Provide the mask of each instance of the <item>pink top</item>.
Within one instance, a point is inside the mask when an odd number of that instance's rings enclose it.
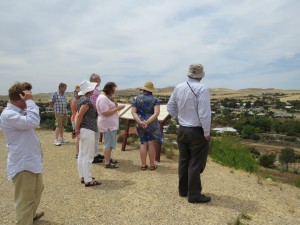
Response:
[[[100,93],[97,89],[94,89],[93,93],[90,97],[90,99],[93,105],[96,106],[96,101]]]
[[[110,110],[116,107],[114,102],[113,102],[107,97],[103,94],[100,94],[97,99],[96,103],[96,107],[98,115],[97,123],[100,132],[105,132],[109,130],[111,131],[118,130],[119,128],[119,121],[118,112],[117,112],[112,115],[107,117],[102,115],[102,113]]]

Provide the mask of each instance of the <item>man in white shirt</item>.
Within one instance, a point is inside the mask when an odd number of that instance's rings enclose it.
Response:
[[[44,186],[42,176],[42,153],[41,144],[38,137],[35,132],[35,128],[39,128],[40,122],[39,109],[32,99],[32,95],[31,91],[32,87],[28,82],[23,83],[17,82],[9,89],[9,96],[10,102],[0,115],[0,126],[4,134],[9,152],[7,160],[7,173],[8,179],[13,181],[15,188],[16,224],[25,225],[33,224],[33,221],[44,215],[44,212],[36,213],[37,208],[40,202],[41,196]]]
[[[201,79],[205,76],[203,65],[199,64],[192,64],[189,69],[188,76],[188,81],[178,84],[175,88],[167,104],[167,109],[171,116],[178,119],[180,125],[177,136],[177,140],[180,153],[179,164],[179,195],[182,197],[188,197],[188,202],[193,203],[205,203],[210,202],[211,198],[202,194],[201,195],[202,188],[200,174],[204,171],[206,164],[208,153],[210,136],[211,116],[211,110],[209,90],[206,86],[200,83]]]

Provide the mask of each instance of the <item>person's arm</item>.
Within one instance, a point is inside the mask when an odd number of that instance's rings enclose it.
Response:
[[[143,128],[146,128],[147,127],[147,123],[146,125],[145,121],[142,121],[139,116],[138,116],[136,107],[134,106],[132,106],[131,111],[131,113],[136,122]]]
[[[20,96],[21,100],[25,101],[27,106],[26,111],[26,115],[23,115],[19,113],[15,114],[9,114],[7,118],[10,124],[10,126],[12,126],[17,130],[26,130],[31,129],[38,128],[40,124],[40,121],[39,108],[32,99],[32,95],[31,91],[27,90],[26,90],[22,92],[24,93],[24,95],[20,94]]]
[[[89,105],[87,104],[83,104],[85,105],[81,105],[81,106],[78,113],[76,114],[75,125],[75,135],[74,135],[75,137],[79,135],[80,133],[80,125],[82,122],[84,114],[88,111],[89,107]]]
[[[56,92],[55,92],[51,95],[49,103],[51,108],[53,109],[54,108],[54,104],[55,100]]]
[[[210,136],[211,120],[211,111],[210,96],[209,91],[206,87],[199,95],[198,100],[198,115],[204,132],[204,136],[206,140],[210,140]]]
[[[155,105],[154,108],[154,114],[150,117],[149,117],[147,121],[144,122],[147,124],[147,125],[154,121],[159,116],[160,112],[160,105]]]
[[[104,116],[107,117],[111,116],[125,107],[125,105],[119,105],[115,107],[115,108],[107,110],[108,111],[102,112],[103,117]]]
[[[77,111],[77,101],[74,99],[72,99],[70,103],[70,108],[72,115],[75,115]]]
[[[176,101],[175,96],[175,89],[174,91],[169,99],[168,103],[167,104],[167,110],[169,114],[170,114],[172,118],[177,118],[178,116],[178,110]]]

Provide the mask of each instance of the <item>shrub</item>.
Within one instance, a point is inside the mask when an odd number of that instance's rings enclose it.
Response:
[[[288,164],[295,161],[295,153],[294,149],[290,148],[285,148],[281,150],[281,153],[279,157],[280,162],[284,163],[286,166],[286,171],[288,171]]]
[[[214,139],[211,141],[210,152],[211,157],[216,161],[226,166],[233,167],[233,168],[245,170],[249,172],[253,172],[257,171],[258,167],[258,163],[252,156],[249,150],[244,146],[236,139],[232,137],[228,136],[221,136],[221,138],[219,139]]]
[[[121,133],[123,132],[120,132],[117,137],[117,141],[118,143],[122,143],[124,139],[124,134]]]
[[[173,123],[169,125],[167,129],[167,132],[165,133],[172,134],[176,134],[177,133],[177,129],[176,124],[173,124]]]
[[[167,158],[170,159],[172,159],[173,158],[175,154],[173,148],[168,148],[170,149],[166,149],[165,153]]]
[[[260,140],[260,136],[257,134],[252,134],[250,137],[250,139],[256,140]]]
[[[261,157],[259,156],[261,155],[259,151],[253,147],[250,147],[248,148],[251,153],[254,157],[255,158]]]
[[[255,127],[250,125],[245,125],[247,126],[244,126],[241,132],[241,134],[242,138],[247,139],[251,137],[253,135],[257,133],[256,129]]]
[[[276,155],[272,153],[271,154],[267,154],[263,155],[259,158],[259,161],[260,165],[266,168],[274,168],[274,162],[275,164]]]
[[[49,129],[54,130],[55,128],[55,123],[53,119],[47,119],[43,121],[44,122],[40,124],[40,127],[43,129]]]
[[[172,159],[175,154],[174,149],[178,149],[177,144],[176,144],[171,141],[166,140],[161,146],[161,153],[164,153],[165,154],[167,158]]]

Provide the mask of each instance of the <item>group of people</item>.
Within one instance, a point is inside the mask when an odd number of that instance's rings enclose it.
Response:
[[[0,116],[0,126],[4,134],[9,152],[7,160],[7,175],[9,180],[13,180],[15,190],[16,224],[31,224],[37,219],[44,215],[44,212],[36,213],[44,187],[42,177],[42,153],[41,144],[35,132],[40,123],[39,108],[32,99],[31,84],[17,82],[10,87],[8,92],[10,101]],[[167,110],[172,117],[178,119],[179,125],[177,140],[180,153],[178,170],[179,176],[179,184],[178,189],[180,197],[187,197],[189,203],[206,203],[211,201],[210,197],[203,194],[200,176],[206,165],[210,135],[211,117],[210,100],[208,88],[199,82],[205,75],[203,66],[199,64],[192,64],[189,68],[187,81],[176,86],[167,104]],[[78,157],[78,169],[80,180],[87,187],[99,185],[102,183],[91,176],[92,164],[95,159],[104,159],[105,168],[118,168],[119,161],[112,159],[111,154],[116,147],[116,136],[119,125],[118,111],[124,108],[124,105],[118,105],[113,98],[117,85],[113,82],[108,82],[100,93],[97,88],[101,82],[100,75],[92,74],[89,81],[85,80],[75,87],[74,96],[70,103],[72,114],[71,119],[74,130],[72,136],[76,141],[76,153]],[[160,112],[160,101],[152,94],[156,91],[152,82],[146,82],[141,89],[142,93],[133,99],[131,113],[137,124],[137,130],[141,143],[140,148],[141,170],[156,170],[155,157],[156,157],[155,142],[162,144],[164,138],[157,118]],[[64,139],[64,128],[67,122],[67,105],[65,92],[67,87],[65,83],[60,83],[58,92],[52,93],[50,103],[54,110],[56,127],[54,145],[59,146],[68,141]],[[99,154],[98,144],[101,131],[104,138],[104,157]],[[149,156],[150,166],[147,165],[147,155]]]

